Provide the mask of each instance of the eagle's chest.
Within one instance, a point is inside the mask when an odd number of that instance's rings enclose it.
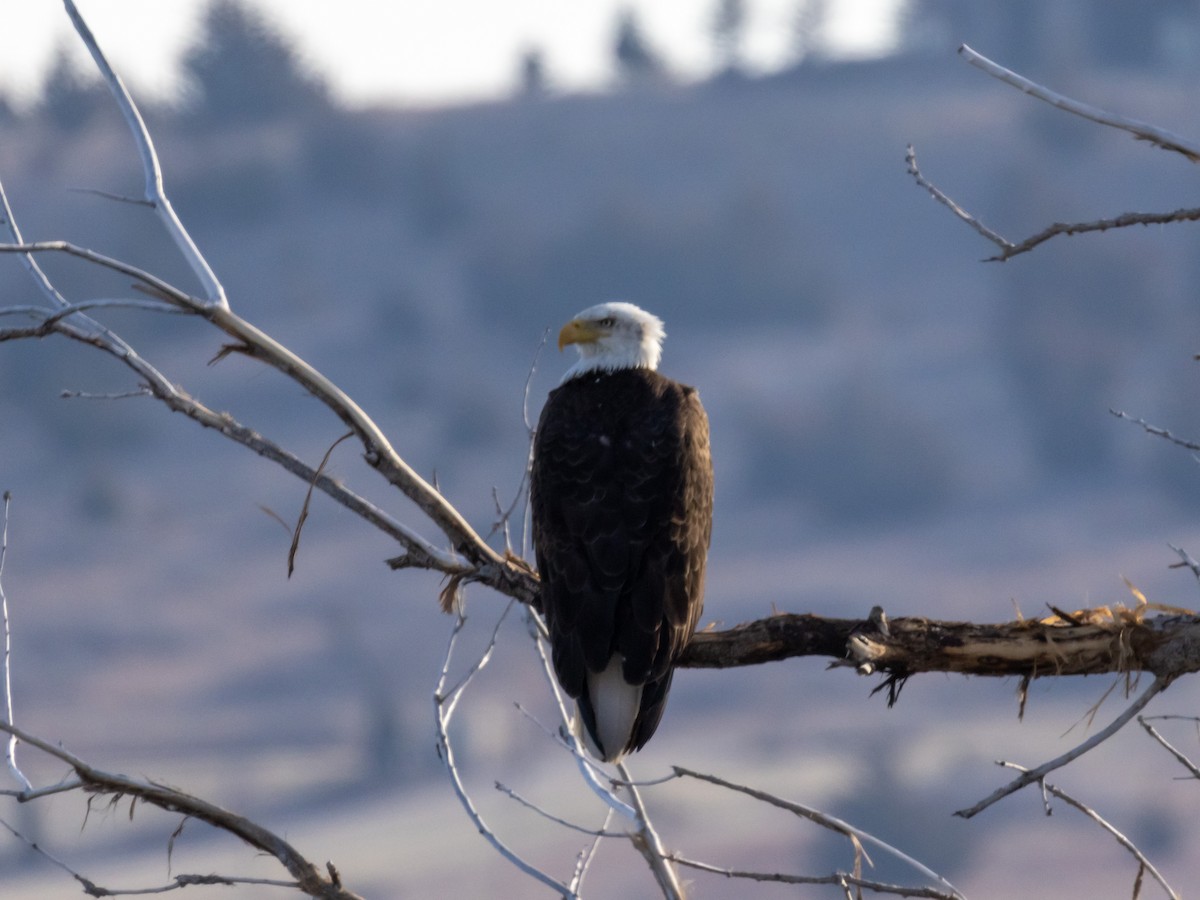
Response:
[[[664,413],[659,404],[646,402],[644,397],[607,396],[595,398],[581,407],[572,419],[569,442],[599,457],[616,461],[633,456],[640,456],[659,447],[664,439]]]

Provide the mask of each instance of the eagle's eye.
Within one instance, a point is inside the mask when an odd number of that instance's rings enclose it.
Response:
[[[614,317],[609,316],[602,318],[598,321],[598,325],[605,328],[609,328],[613,327],[616,323]]]

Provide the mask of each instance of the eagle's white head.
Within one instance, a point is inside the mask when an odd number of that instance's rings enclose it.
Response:
[[[563,327],[559,335],[558,344],[560,351],[570,344],[575,345],[581,358],[565,373],[564,382],[585,373],[611,371],[628,368],[656,369],[660,360],[665,333],[663,321],[629,302],[607,302],[589,308],[581,312]]]

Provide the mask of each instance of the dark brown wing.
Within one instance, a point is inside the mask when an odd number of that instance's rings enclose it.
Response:
[[[615,651],[624,657],[624,677],[630,684],[644,684],[641,713],[628,749],[640,747],[654,733],[669,688],[672,665],[694,631],[702,610],[705,562],[711,532],[712,478],[707,419],[695,391],[648,370],[628,370],[573,379],[551,393],[542,414],[535,442],[531,492],[534,541],[542,584],[541,606],[549,628],[556,673],[565,691],[579,700],[586,725],[591,709],[584,690],[586,671],[602,672]]]

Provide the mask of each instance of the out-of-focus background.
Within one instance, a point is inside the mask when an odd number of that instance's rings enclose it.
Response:
[[[378,420],[400,451],[485,532],[517,490],[529,443],[521,406],[531,364],[530,417],[569,361],[538,344],[573,313],[602,299],[631,299],[667,320],[664,372],[699,386],[711,418],[719,489],[706,618],[726,626],[781,610],[859,617],[878,603],[890,613],[995,622],[1063,607],[1134,602],[1124,577],[1155,602],[1195,606],[1197,587],[1167,543],[1200,552],[1200,472],[1190,454],[1109,415],[1117,407],[1188,437],[1200,436],[1196,225],[1060,239],[1006,265],[979,261],[994,250],[929,199],[904,172],[904,145],[914,143],[925,174],[1011,239],[1053,223],[1193,205],[1192,164],[1039,104],[967,67],[953,53],[960,41],[1071,96],[1196,137],[1200,10],[1193,4],[1063,0],[1033,3],[821,0],[571,5],[575,19],[551,4],[392,4],[408,17],[354,5],[91,3],[82,8],[145,104],[175,205],[241,313],[323,370]],[[434,751],[431,698],[451,623],[437,611],[438,580],[382,564],[397,548],[327,500],[314,502],[292,579],[284,577],[290,535],[267,511],[295,520],[306,486],[147,399],[60,399],[60,391],[119,392],[135,388],[126,369],[86,348],[51,339],[0,345],[0,487],[14,494],[4,581],[13,627],[16,722],[105,768],[168,782],[260,820],[370,897],[545,896],[484,843],[457,806]],[[1091,821],[1026,791],[967,823],[951,816],[1008,778],[994,759],[1035,765],[1079,742],[1111,678],[1037,682],[1019,722],[1014,682],[919,677],[892,710],[850,671],[796,661],[718,673],[681,670],[661,733],[631,764],[647,780],[678,764],[757,786],[854,822],[941,871],[971,897],[1129,895],[1137,868]],[[124,125],[75,47],[56,3],[0,12],[0,173],[27,239],[66,238],[191,286],[190,277],[146,210],[75,189],[138,195],[142,176]],[[454,733],[464,776],[484,816],[516,851],[565,878],[585,841],[493,790],[497,779],[553,813],[598,828],[603,811],[550,740],[515,704],[552,723],[548,693],[518,614],[502,628],[496,658],[461,708]],[[0,803],[0,817],[106,888],[154,886],[187,871],[278,877],[278,870],[195,822],[166,850],[177,820],[149,809],[92,808],[69,796],[34,804]],[[342,428],[296,387],[235,354],[209,367],[221,341],[198,321],[120,312],[105,319],[188,391],[317,463]],[[1132,727],[1055,779],[1133,839],[1183,892],[1199,883],[1197,800],[1180,767]],[[647,794],[667,845],[720,866],[820,874],[853,864],[849,848],[805,824],[708,787],[667,785]],[[69,877],[0,831],[0,897],[75,897]],[[587,882],[594,897],[651,896],[649,873],[625,844],[602,848]],[[68,260],[43,261],[72,298],[126,296],[125,281]],[[330,461],[337,474],[417,528],[420,514],[380,486],[344,443]],[[469,622],[456,671],[482,648],[503,604],[487,591],[468,589]],[[41,301],[16,259],[0,260],[2,305]],[[696,897],[796,896],[695,874]],[[1149,711],[1196,715],[1200,689],[1177,683]],[[31,775],[46,784],[63,773],[25,753]],[[448,26],[412,12],[437,5],[459,11]],[[1195,756],[1196,733],[1182,722],[1170,736]],[[1102,724],[1122,706],[1118,687],[1097,713]],[[906,876],[875,853],[884,880]]]

